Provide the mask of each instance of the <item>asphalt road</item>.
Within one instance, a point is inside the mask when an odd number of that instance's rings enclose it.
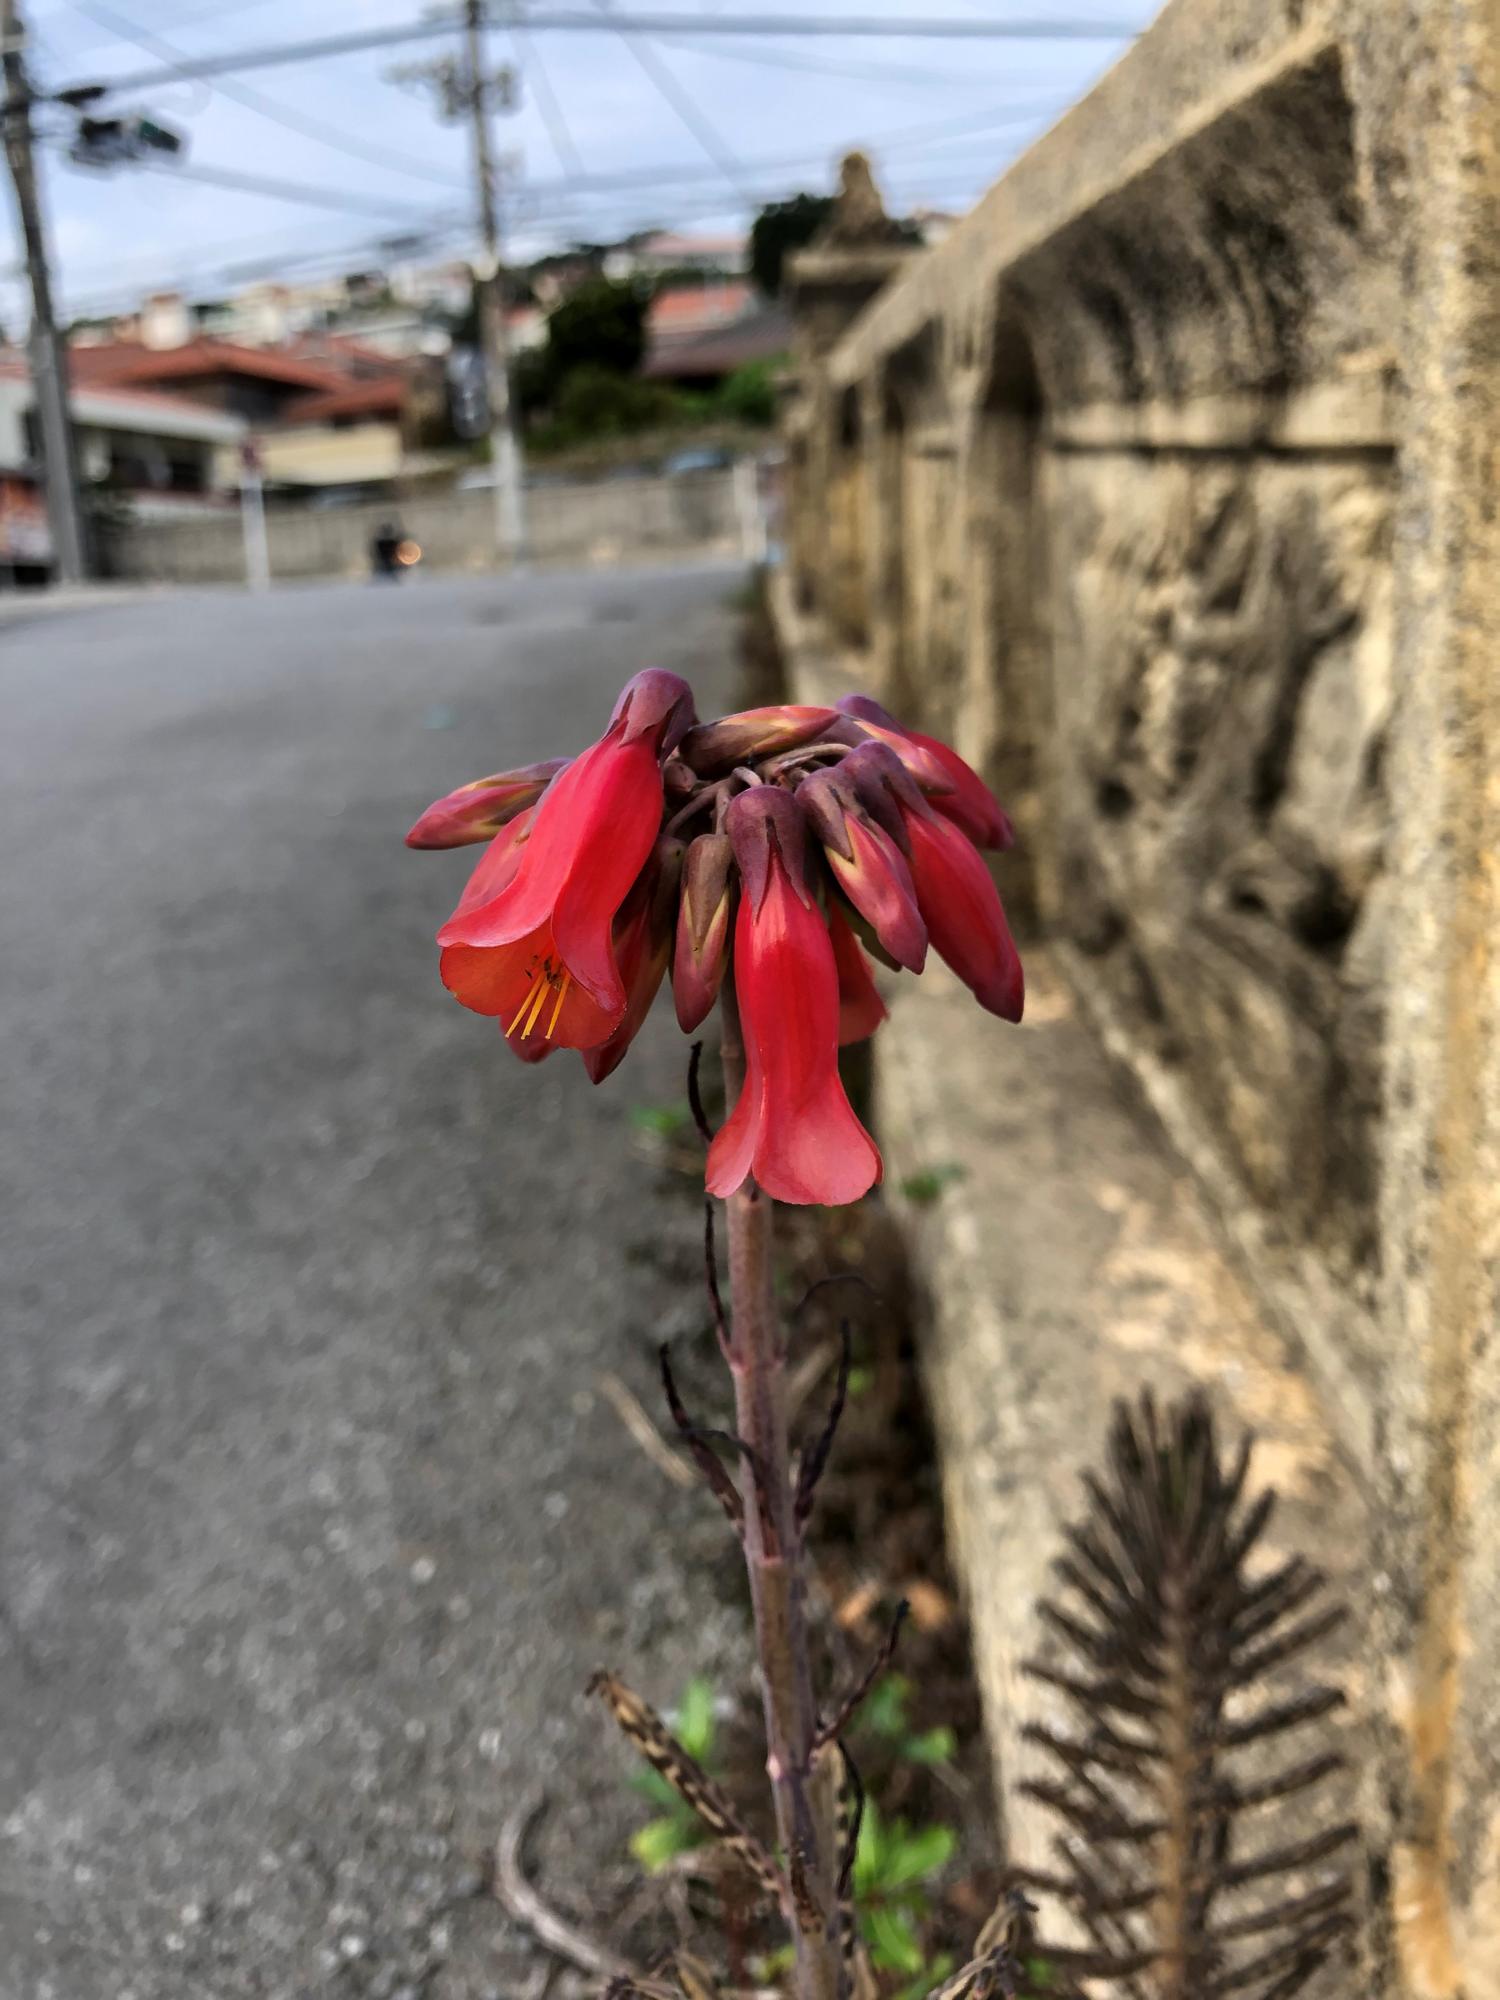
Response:
[[[567,1058],[527,1072],[440,989],[431,939],[473,857],[408,854],[400,836],[427,799],[474,775],[579,745],[600,731],[619,683],[648,663],[687,673],[709,710],[730,695],[735,571],[703,569],[177,596],[8,615],[0,625],[0,1047],[0,1250],[0,2000],[157,2000],[360,1995],[451,2000],[540,1991],[534,1956],[481,1889],[475,1861],[525,1786],[542,1783],[552,1802],[538,1857],[557,1903],[587,1913],[636,1819],[606,1727],[580,1693],[590,1667],[609,1660],[669,1697],[688,1668],[738,1651],[737,1612],[697,1588],[721,1546],[711,1507],[670,1484],[626,1438],[597,1381],[614,1368],[648,1396],[655,1338],[702,1322],[691,1272],[699,1212],[642,1163],[631,1108],[681,1097],[683,1048],[667,1010],[601,1091]]]

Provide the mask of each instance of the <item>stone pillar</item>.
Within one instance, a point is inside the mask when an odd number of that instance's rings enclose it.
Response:
[[[787,468],[792,577],[802,609],[820,608],[820,582],[827,564],[817,525],[826,515],[838,426],[837,396],[828,374],[828,357],[849,327],[914,250],[901,229],[885,214],[865,156],[851,152],[842,164],[840,189],[830,219],[808,248],[787,258],[783,289],[794,320],[792,409],[787,426],[794,447]]]
[[[1377,1427],[1375,1591],[1378,1644],[1369,1663],[1388,1750],[1377,1810],[1390,1806],[1393,1928],[1402,1989],[1415,2000],[1493,2000],[1500,1992],[1500,507],[1500,6],[1438,0],[1397,10],[1405,29],[1369,82],[1392,107],[1387,141],[1403,148],[1406,325],[1402,339],[1406,402],[1398,502],[1396,692],[1389,844],[1398,907],[1391,934],[1382,1199],[1384,1382]]]

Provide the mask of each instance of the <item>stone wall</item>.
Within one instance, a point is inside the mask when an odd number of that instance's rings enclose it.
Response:
[[[804,692],[858,684],[956,741],[1015,809],[1024,842],[1003,877],[1011,901],[1035,908],[1080,1004],[1189,1167],[1267,1325],[1291,1344],[1362,1512],[1349,1577],[1371,1662],[1358,1717],[1369,1738],[1366,1832],[1378,1923],[1371,1986],[1418,1996],[1500,1995],[1500,1345],[1490,1338],[1500,1297],[1500,669],[1500,8],[1491,0],[1177,0],[1102,83],[1004,176],[942,246],[913,259],[890,252],[879,292],[855,249],[839,325],[837,250],[822,245],[791,271],[814,316],[791,408],[785,633]],[[1010,1718],[994,1713],[1004,1793],[1016,1819]]]

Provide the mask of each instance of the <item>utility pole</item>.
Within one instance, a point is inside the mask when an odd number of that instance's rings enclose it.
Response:
[[[5,147],[24,244],[33,304],[30,338],[30,366],[37,414],[56,577],[67,584],[82,581],[86,574],[86,546],[80,502],[76,449],[70,414],[66,342],[55,325],[45,231],[35,169],[31,115],[32,96],[23,58],[24,30],[16,0],[0,0],[0,46],[3,50]]]
[[[499,552],[514,564],[522,558],[524,542],[520,453],[514,428],[511,397],[509,343],[505,312],[501,237],[489,124],[490,96],[498,80],[507,91],[513,87],[509,79],[491,79],[486,72],[484,40],[485,0],[465,0],[466,72],[464,90],[471,119],[484,265],[477,274],[480,331],[485,360],[490,418],[491,457],[495,480],[496,530]]]

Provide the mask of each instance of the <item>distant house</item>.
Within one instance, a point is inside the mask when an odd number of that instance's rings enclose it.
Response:
[[[120,341],[74,348],[74,381],[83,387],[164,388],[176,396],[231,415],[256,436],[265,482],[297,488],[377,485],[392,479],[402,468],[413,368],[363,341],[335,333],[313,333],[280,347],[252,347],[201,335],[167,349]],[[238,484],[237,450],[222,454],[217,474],[224,487]]]
[[[784,306],[762,298],[748,282],[735,280],[716,284],[691,284],[658,291],[651,302],[647,319],[647,350],[641,372],[648,377],[690,388],[710,388],[749,362],[773,360],[789,350],[792,324]]]
[[[247,427],[240,417],[181,396],[143,387],[79,384],[76,374],[71,399],[81,478],[86,499],[123,504],[137,520],[164,519],[216,512],[229,503],[223,491],[223,463],[235,460]],[[44,578],[52,562],[52,546],[41,477],[38,424],[28,363],[18,352],[0,352],[0,572]]]
[[[657,231],[634,236],[607,252],[603,266],[606,276],[618,278],[634,276],[653,278],[669,273],[699,272],[705,275],[737,276],[747,269],[748,239],[744,234],[694,235]]]

